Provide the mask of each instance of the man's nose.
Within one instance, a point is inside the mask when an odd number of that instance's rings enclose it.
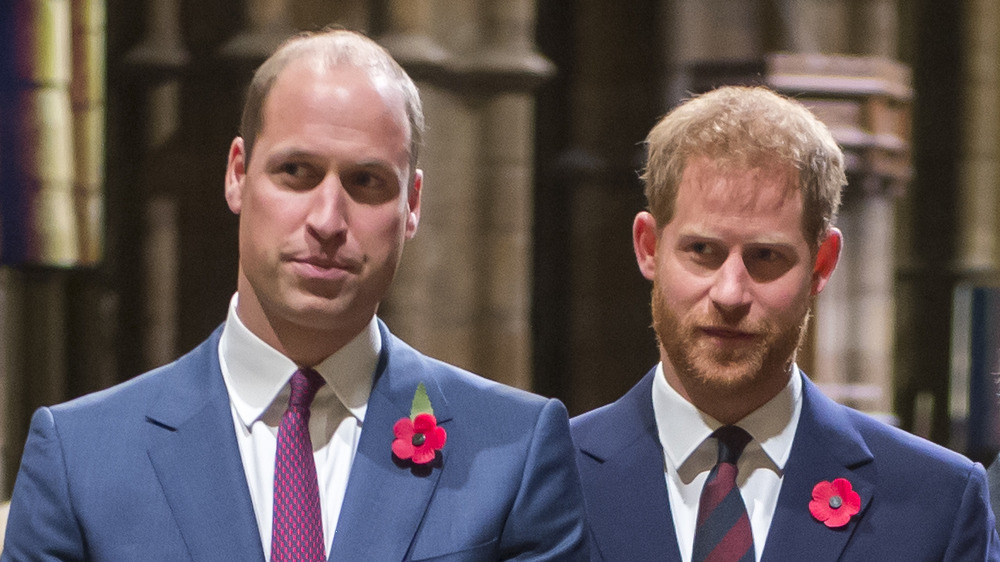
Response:
[[[750,286],[752,279],[740,253],[732,252],[717,270],[709,295],[712,301],[720,308],[726,310],[733,310],[747,305],[750,301]]]
[[[314,188],[310,211],[307,217],[307,226],[319,239],[329,239],[335,237],[346,230],[346,193],[340,180],[335,174],[328,174],[321,183]]]

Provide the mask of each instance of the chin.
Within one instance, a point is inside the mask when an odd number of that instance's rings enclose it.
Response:
[[[760,367],[756,365],[725,365],[716,364],[709,366],[695,366],[685,377],[702,387],[719,393],[732,394],[748,392],[759,384],[760,376]]]

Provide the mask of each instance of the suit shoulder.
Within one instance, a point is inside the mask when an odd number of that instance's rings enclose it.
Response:
[[[501,419],[526,416],[535,411],[534,418],[541,410],[556,404],[565,411],[564,407],[558,400],[544,397],[537,394],[492,380],[459,367],[421,353],[393,335],[387,361],[392,362],[391,370],[395,372],[420,373],[419,378],[429,385],[437,385],[445,396],[462,398],[458,400],[450,400],[449,407],[470,412],[478,412],[497,416]]]
[[[863,436],[882,472],[943,476],[949,474],[960,478],[964,481],[977,466],[974,462],[957,452],[852,409],[844,407],[859,433]]]
[[[580,449],[599,456],[610,455],[616,450],[628,446],[637,439],[641,439],[657,433],[655,418],[653,412],[651,391],[653,371],[651,371],[624,395],[616,401],[572,418],[570,422],[571,433],[575,444]]]
[[[218,369],[217,348],[217,333],[197,347],[171,363],[158,367],[115,385],[51,407],[54,418],[78,419],[82,423],[89,423],[107,416],[119,419],[123,413],[143,411],[153,400],[181,384],[176,380],[183,373],[206,373],[210,368]]]
[[[620,421],[623,415],[628,414],[627,405],[622,403],[622,398],[612,403],[604,405],[574,417],[570,419],[570,426],[575,442],[586,442],[589,435],[600,434],[604,440],[608,435],[618,433],[623,429]]]

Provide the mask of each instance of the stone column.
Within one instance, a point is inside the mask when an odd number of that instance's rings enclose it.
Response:
[[[907,2],[909,36],[907,42],[913,67],[914,90],[919,93],[913,104],[913,180],[898,209],[895,338],[897,343],[894,364],[894,409],[903,428],[964,451],[961,443],[951,441],[951,421],[949,410],[952,326],[956,282],[955,255],[961,245],[957,195],[961,190],[958,167],[964,140],[956,107],[961,107],[963,97],[962,48],[964,3],[944,3],[931,0]],[[967,405],[966,400],[956,395],[960,404]]]
[[[514,2],[446,2],[400,1],[388,3],[387,29],[377,37],[418,81],[425,107],[427,130],[420,164],[425,172],[421,224],[416,238],[408,246],[391,295],[380,312],[394,330],[424,352],[504,382],[526,388],[532,387],[530,334],[532,157],[533,133],[533,88],[553,71],[550,64],[533,51],[533,1],[521,0]]]
[[[72,266],[80,262],[80,247],[73,194],[74,172],[73,116],[70,92],[72,73],[72,42],[71,6],[69,0],[20,0],[13,3],[13,43],[8,47],[20,55],[11,63],[15,72],[6,86],[5,149],[18,156],[5,161],[3,213],[3,258],[5,262],[60,266]]]
[[[560,67],[552,89],[558,93],[541,108],[538,190],[536,194],[536,289],[534,309],[538,347],[535,351],[539,379],[546,381],[545,390],[562,398],[572,413],[581,413],[618,398],[656,362],[657,352],[649,314],[650,286],[637,270],[631,242],[631,222],[644,203],[637,171],[642,167],[642,140],[663,109],[662,93],[664,58],[655,38],[674,37],[660,27],[655,2],[607,2],[603,0],[580,0],[569,10],[557,2],[549,4],[543,37]],[[550,41],[552,34],[561,40],[561,45]]]
[[[134,257],[142,264],[137,270],[122,273],[138,277],[138,290],[132,289],[132,298],[141,305],[143,312],[138,323],[141,327],[141,358],[135,370],[142,370],[167,363],[177,357],[178,285],[178,214],[176,197],[164,183],[164,176],[176,180],[171,171],[171,151],[178,143],[180,116],[180,74],[191,59],[182,41],[180,19],[180,5],[178,0],[162,0],[150,4],[146,16],[146,37],[126,55],[125,59],[135,81],[134,87],[144,95],[143,121],[146,125],[142,146],[141,184],[150,189],[130,189],[130,196],[143,211],[132,222],[141,232],[128,252],[141,254]]]
[[[891,404],[894,298],[894,199],[904,192],[911,175],[909,159],[910,83],[909,69],[902,64],[880,57],[809,54],[769,55],[766,82],[777,90],[795,96],[827,124],[846,155],[848,181],[837,223],[845,235],[845,246],[836,272],[817,302],[813,324],[812,347],[803,351],[802,365],[831,398],[893,421]]]
[[[74,152],[74,207],[81,264],[95,265],[103,255],[104,221],[105,99],[105,24],[106,22],[104,0],[72,0],[72,52],[73,68],[70,94],[73,112]]]
[[[2,247],[3,262],[15,265],[0,277],[4,327],[1,345],[5,359],[0,365],[5,388],[2,410],[5,430],[2,438],[4,495],[8,494],[19,461],[30,413],[39,405],[60,401],[66,392],[66,304],[67,272],[62,268],[80,263],[79,239],[73,201],[74,165],[72,107],[70,93],[72,71],[71,28],[71,6],[68,0],[20,0],[7,7],[13,9],[4,25],[12,26],[2,40],[4,56],[0,109],[5,117],[0,123],[0,160]]]
[[[969,0],[965,3],[963,87],[965,93],[959,115],[963,139],[958,163],[959,189],[957,195],[959,225],[956,251],[957,295],[971,295],[966,308],[955,307],[956,338],[961,334],[968,335],[967,347],[954,340],[950,408],[952,420],[960,430],[968,422],[968,432],[953,431],[952,435],[965,442],[967,453],[987,463],[1000,447],[1000,406],[996,374],[1000,364],[1000,342],[996,338],[1000,317],[997,288],[1000,284],[1000,120],[1000,41],[996,31],[996,22],[1000,20],[1000,6],[990,0]]]
[[[426,122],[426,129],[417,165],[424,170],[424,184],[421,197],[421,218],[416,237],[406,244],[401,265],[389,294],[378,313],[395,333],[423,352],[475,371],[475,277],[472,262],[477,251],[476,228],[478,210],[475,199],[477,155],[475,105],[465,102],[457,89],[455,68],[459,67],[458,56],[452,46],[438,40],[433,3],[426,0],[395,0],[387,3],[383,29],[377,29],[375,37],[411,75],[420,90]],[[458,4],[448,20],[457,32],[449,38],[453,41],[473,18]],[[466,43],[464,49],[475,47]]]
[[[222,47],[221,53],[225,58],[239,62],[246,62],[254,66],[264,60],[276,49],[278,45],[295,31],[291,23],[290,0],[247,0],[244,5],[244,16],[246,23],[246,28],[237,33]]]

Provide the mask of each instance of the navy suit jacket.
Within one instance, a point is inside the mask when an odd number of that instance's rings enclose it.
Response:
[[[1000,549],[990,508],[984,469],[966,458],[829,400],[804,375],[802,411],[761,561],[971,561],[1000,559]],[[591,548],[595,559],[614,561],[680,561],[681,557],[674,533],[664,472],[664,461],[653,411],[651,389],[655,368],[620,400],[571,420],[592,537]],[[845,527],[831,529],[811,516],[808,507],[814,485],[840,477],[848,479],[861,497],[861,509]]]
[[[395,337],[380,323],[383,346],[330,557],[337,561],[464,560],[586,560],[588,548],[583,503],[565,408],[560,402],[506,387],[423,356]],[[217,353],[220,328],[202,345],[175,362],[105,391],[35,412],[14,490],[2,560],[141,560],[264,561],[264,556],[235,435],[233,419]],[[436,465],[421,471],[393,460],[391,449],[393,423],[409,414],[415,388],[424,381],[438,421],[449,433]]]

